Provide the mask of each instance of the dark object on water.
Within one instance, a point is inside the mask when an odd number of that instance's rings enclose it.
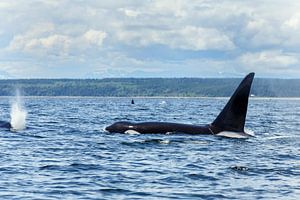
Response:
[[[135,104],[134,100],[132,98],[131,103],[131,104]]]
[[[1,121],[0,122],[0,127],[3,128],[11,129],[12,127],[10,123],[11,122]]]
[[[242,166],[233,166],[231,167],[230,168],[237,171],[247,171],[248,169],[248,167]]]
[[[250,73],[244,78],[226,105],[214,121],[210,124],[202,126],[196,125],[165,122],[151,122],[135,123],[120,121],[122,122],[117,122],[105,128],[108,132],[125,133],[175,133],[198,134],[208,134],[219,135],[227,137],[244,138],[252,136],[244,132],[244,128],[247,111],[249,94],[255,73]]]

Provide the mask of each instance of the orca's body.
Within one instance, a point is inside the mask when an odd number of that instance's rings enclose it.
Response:
[[[0,121],[0,128],[11,129],[12,127],[10,123],[5,121]]]
[[[166,122],[152,122],[134,123],[122,121],[121,122],[117,122],[105,128],[108,132],[125,133],[140,133],[144,134],[149,133],[174,133],[199,134],[210,134],[226,136],[228,132],[237,133],[241,136],[250,136],[244,132],[244,128],[247,111],[249,95],[254,76],[254,73],[250,73],[244,78],[226,105],[221,112],[214,121],[210,124],[202,126],[198,125],[183,124]]]

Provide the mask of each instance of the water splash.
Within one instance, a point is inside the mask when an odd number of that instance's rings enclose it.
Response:
[[[245,133],[246,133],[251,136],[255,137],[255,132],[252,130],[246,127],[245,128]]]
[[[159,103],[161,105],[165,105],[166,104],[166,100],[165,102],[164,100]]]
[[[23,103],[20,94],[19,90],[16,91],[16,96],[12,103],[11,104],[11,111],[10,113],[12,130],[16,131],[25,129],[26,127],[26,122],[27,112],[23,105]]]

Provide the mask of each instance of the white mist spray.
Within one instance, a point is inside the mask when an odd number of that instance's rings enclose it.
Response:
[[[26,128],[26,122],[27,112],[26,110],[23,106],[22,101],[19,90],[16,91],[16,96],[14,100],[12,101],[11,106],[11,113],[10,111],[11,123],[10,121],[13,130],[18,131],[18,130],[22,130]]]

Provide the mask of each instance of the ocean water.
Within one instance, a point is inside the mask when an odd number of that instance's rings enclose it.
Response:
[[[255,134],[255,137],[247,139],[231,139],[208,135],[194,135],[176,134],[166,135],[158,134],[140,135],[112,134],[104,131],[104,127],[116,121],[125,120],[138,122],[147,121],[164,121],[197,124],[206,124],[212,122],[228,100],[220,98],[136,98],[133,106],[130,98],[29,98],[23,99],[27,112],[26,129],[18,132],[0,130],[0,199],[137,199],[300,199],[300,99],[250,99],[246,125],[247,130]],[[1,120],[10,120],[10,98],[0,98],[0,108]]]

